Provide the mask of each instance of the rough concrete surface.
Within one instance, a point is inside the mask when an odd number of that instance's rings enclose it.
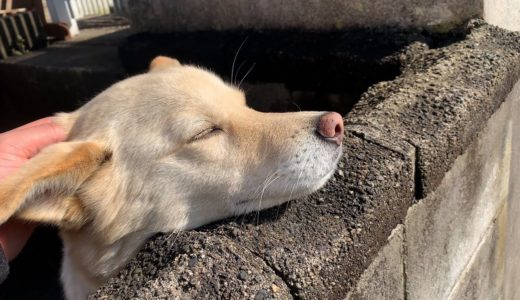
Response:
[[[406,246],[407,250],[406,261],[407,294],[409,299],[448,299],[455,285],[461,281],[461,277],[474,256],[494,220],[506,203],[509,195],[512,132],[511,127],[511,109],[512,101],[507,101],[489,120],[475,142],[470,145],[464,154],[457,158],[452,167],[446,174],[441,184],[421,202],[411,207],[406,218]],[[496,238],[505,241],[505,231]],[[477,258],[476,263],[486,262],[486,258]],[[498,270],[496,275],[503,275]]]
[[[422,199],[436,189],[447,171],[452,167],[456,157],[465,151],[484,127],[488,119],[498,108],[518,78],[520,67],[520,36],[476,21],[471,24],[471,32],[464,40],[439,48],[432,49],[420,42],[410,45],[400,56],[404,73],[392,81],[376,84],[363,97],[346,119],[347,127],[344,156],[334,177],[321,191],[309,197],[263,212],[225,221],[179,235],[162,235],[151,241],[139,255],[141,259],[133,260],[124,271],[93,295],[90,299],[124,298],[132,285],[144,293],[139,296],[166,295],[173,298],[205,299],[210,298],[242,299],[247,298],[266,299],[271,297],[268,287],[272,280],[283,280],[279,287],[283,295],[301,299],[342,299],[355,287],[359,278],[385,244],[393,228],[403,221],[407,210],[414,200]],[[214,249],[212,245],[218,244],[212,261],[220,261],[218,269],[211,269],[212,262],[207,258],[188,281],[184,279],[186,259],[197,256],[200,250],[191,246],[195,241],[204,249]],[[242,279],[233,276],[237,273],[237,258],[230,259],[230,251],[236,251],[240,257],[248,258],[247,271],[251,271],[258,280],[238,289],[225,287],[224,282],[235,288]],[[155,261],[141,258],[152,257],[163,261],[159,268],[155,267]],[[426,202],[437,207],[442,199]],[[140,270],[138,283],[133,276],[135,270]],[[165,240],[173,246],[163,247]]]
[[[469,25],[474,28],[465,40],[440,48],[421,51],[412,51],[410,55],[403,54],[403,74],[391,82],[382,82],[371,87],[354,107],[347,119],[348,123],[365,125],[376,128],[395,138],[407,141],[417,148],[417,198],[421,199],[436,188],[457,157],[464,152],[484,126],[487,120],[503,101],[516,82],[520,71],[520,35],[475,21]]]
[[[388,244],[383,247],[379,252],[376,257],[360,278],[355,289],[347,295],[346,300],[385,300],[390,299],[394,300],[405,299],[404,246],[405,241],[403,225],[398,225],[394,230],[388,240]]]
[[[120,274],[118,278],[131,278],[130,284],[120,285],[117,278],[111,281],[110,289],[117,290],[119,299],[171,299],[174,295],[182,299],[267,299],[275,297],[279,299],[292,299],[288,288],[282,279],[258,257],[253,253],[220,235],[199,231],[191,231],[172,236],[162,235],[147,245],[136,258],[140,265],[126,270]],[[207,278],[208,282],[200,281],[208,273],[213,275]],[[102,299],[113,299],[113,295],[99,298]],[[156,248],[160,246],[163,251],[157,253]],[[147,277],[153,274],[153,278]]]
[[[133,27],[140,31],[166,32],[179,31],[246,29],[293,29],[318,30],[341,29],[357,27],[398,27],[419,29],[424,28],[446,32],[467,20],[482,14],[482,0],[417,0],[412,2],[405,0],[398,0],[394,1],[380,0],[367,1],[363,0],[352,0],[348,1],[340,0],[286,0],[282,1],[274,0],[243,1],[237,0],[212,1],[196,0],[158,0],[154,1],[140,0],[127,0],[129,17]]]

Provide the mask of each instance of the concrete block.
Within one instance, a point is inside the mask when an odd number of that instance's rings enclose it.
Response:
[[[463,155],[456,159],[452,168],[445,176],[438,188],[422,201],[409,209],[406,221],[407,255],[406,262],[407,294],[409,299],[446,299],[451,293],[454,285],[458,282],[471,258],[499,210],[508,200],[511,160],[512,126],[511,117],[512,101],[506,101],[488,121],[486,127]]]
[[[395,300],[404,299],[405,295],[404,258],[404,225],[399,225],[394,230],[389,238],[388,244],[381,249],[377,256],[371,264],[365,271],[359,280],[355,290],[347,295],[346,300],[359,300],[363,299],[372,300],[379,300],[391,299]]]
[[[506,202],[491,225],[475,251],[465,270],[461,275],[448,298],[450,300],[478,300],[501,299],[503,295],[504,277],[504,271],[506,263],[505,254],[505,248],[507,236],[508,220],[508,208]]]
[[[520,35],[475,20],[470,25],[472,29],[464,40],[438,49],[428,49],[404,62],[403,74],[390,82],[382,82],[372,86],[349,114],[350,123],[359,124],[366,124],[398,136],[414,145],[417,149],[416,184],[416,198],[422,199],[437,188],[447,172],[451,169],[456,158],[468,150],[491,116],[500,106],[518,80],[520,72]]]
[[[295,29],[318,30],[355,28],[364,27],[380,27],[387,26],[419,29],[424,28],[447,31],[473,17],[481,14],[481,0],[422,0],[414,1],[412,5],[408,0],[399,0],[395,1],[381,0],[368,1],[362,0],[352,0],[348,1],[340,0],[287,0],[283,1],[273,0],[244,1],[238,0],[209,1],[199,0],[158,0],[154,1],[142,0],[127,0],[128,13],[133,27],[140,31],[164,32],[179,31],[252,29]]]

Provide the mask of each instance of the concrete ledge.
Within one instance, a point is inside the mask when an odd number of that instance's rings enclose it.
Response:
[[[162,235],[151,241],[128,268],[93,295],[90,299],[125,298],[137,283],[137,290],[144,291],[140,296],[166,295],[172,297],[196,299],[219,298],[242,299],[245,293],[251,298],[266,299],[278,291],[282,297],[341,299],[351,292],[362,295],[357,281],[374,260],[381,262],[378,256],[393,228],[404,221],[407,210],[414,202],[429,196],[436,191],[445,175],[453,166],[456,158],[467,150],[505,99],[520,75],[520,36],[476,21],[471,24],[471,32],[464,40],[431,50],[425,43],[413,43],[398,54],[404,72],[394,80],[374,85],[346,117],[347,127],[344,156],[334,177],[324,189],[308,198],[292,202],[285,206],[227,221],[178,235]],[[236,266],[237,260],[233,253],[248,258],[248,269],[258,281],[244,282]],[[183,279],[187,256],[202,263],[189,279],[190,284],[177,288]],[[193,243],[202,245],[202,249],[214,249],[220,263],[217,269],[208,268],[213,264],[193,247]],[[440,205],[440,201],[432,198],[428,205]],[[140,270],[138,283],[133,276],[134,270]],[[238,289],[224,287],[246,285]],[[154,266],[157,261],[162,261],[159,268]],[[158,273],[162,284],[156,284]],[[214,274],[224,274],[222,278]]]
[[[505,252],[506,226],[502,226],[500,232],[492,238],[489,232],[493,231],[494,221],[501,215],[505,218],[504,208],[508,202],[511,160],[512,133],[511,122],[518,117],[512,115],[512,105],[518,99],[508,99],[500,108],[485,124],[477,139],[469,146],[465,153],[457,158],[451,168],[445,175],[440,185],[423,200],[409,209],[405,224],[406,228],[406,245],[407,253],[406,262],[407,294],[409,299],[463,299],[455,295],[477,292],[482,299],[498,299],[497,295],[502,295],[503,268]],[[477,276],[465,274],[478,272],[482,268],[486,269],[487,275],[482,277],[481,286],[472,284],[465,276]],[[497,254],[495,260],[489,260],[488,256]],[[493,267],[493,261],[503,266]],[[493,254],[484,254],[487,252],[500,252]],[[486,283],[486,278],[493,281]],[[496,251],[489,250],[494,247]]]
[[[490,116],[498,108],[517,81],[520,70],[520,37],[516,34],[500,29],[482,24],[478,20],[470,25],[475,27],[465,40],[442,48],[427,50],[422,53],[415,52],[404,61],[405,65],[403,75],[392,81],[374,85],[364,96],[349,115],[347,122],[353,124],[363,124],[381,130],[384,134],[409,142],[417,148],[417,181],[416,198],[420,199],[436,188],[457,156],[463,153],[481,130]]]

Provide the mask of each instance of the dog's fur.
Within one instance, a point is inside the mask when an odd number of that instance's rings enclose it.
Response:
[[[115,84],[74,113],[56,115],[55,120],[69,132],[67,141],[48,146],[13,175],[0,183],[0,225],[11,217],[58,225],[64,244],[64,258],[62,270],[62,279],[67,299],[83,299],[122,267],[153,233],[185,230],[227,217],[267,208],[310,193],[322,186],[333,173],[342,147],[321,138],[315,131],[320,112],[276,113],[261,113],[246,107],[243,92],[226,84],[214,74],[193,66],[182,66],[174,59],[159,57],[152,62],[150,71]]]

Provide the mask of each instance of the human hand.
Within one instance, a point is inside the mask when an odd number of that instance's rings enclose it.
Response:
[[[64,130],[54,123],[50,116],[0,134],[0,182],[7,176],[15,171],[19,168],[27,161],[33,157],[42,149],[47,146],[64,140],[66,136]],[[0,226],[0,245],[9,261],[15,258],[22,249],[30,236],[36,225],[29,223],[11,219],[4,224]]]

